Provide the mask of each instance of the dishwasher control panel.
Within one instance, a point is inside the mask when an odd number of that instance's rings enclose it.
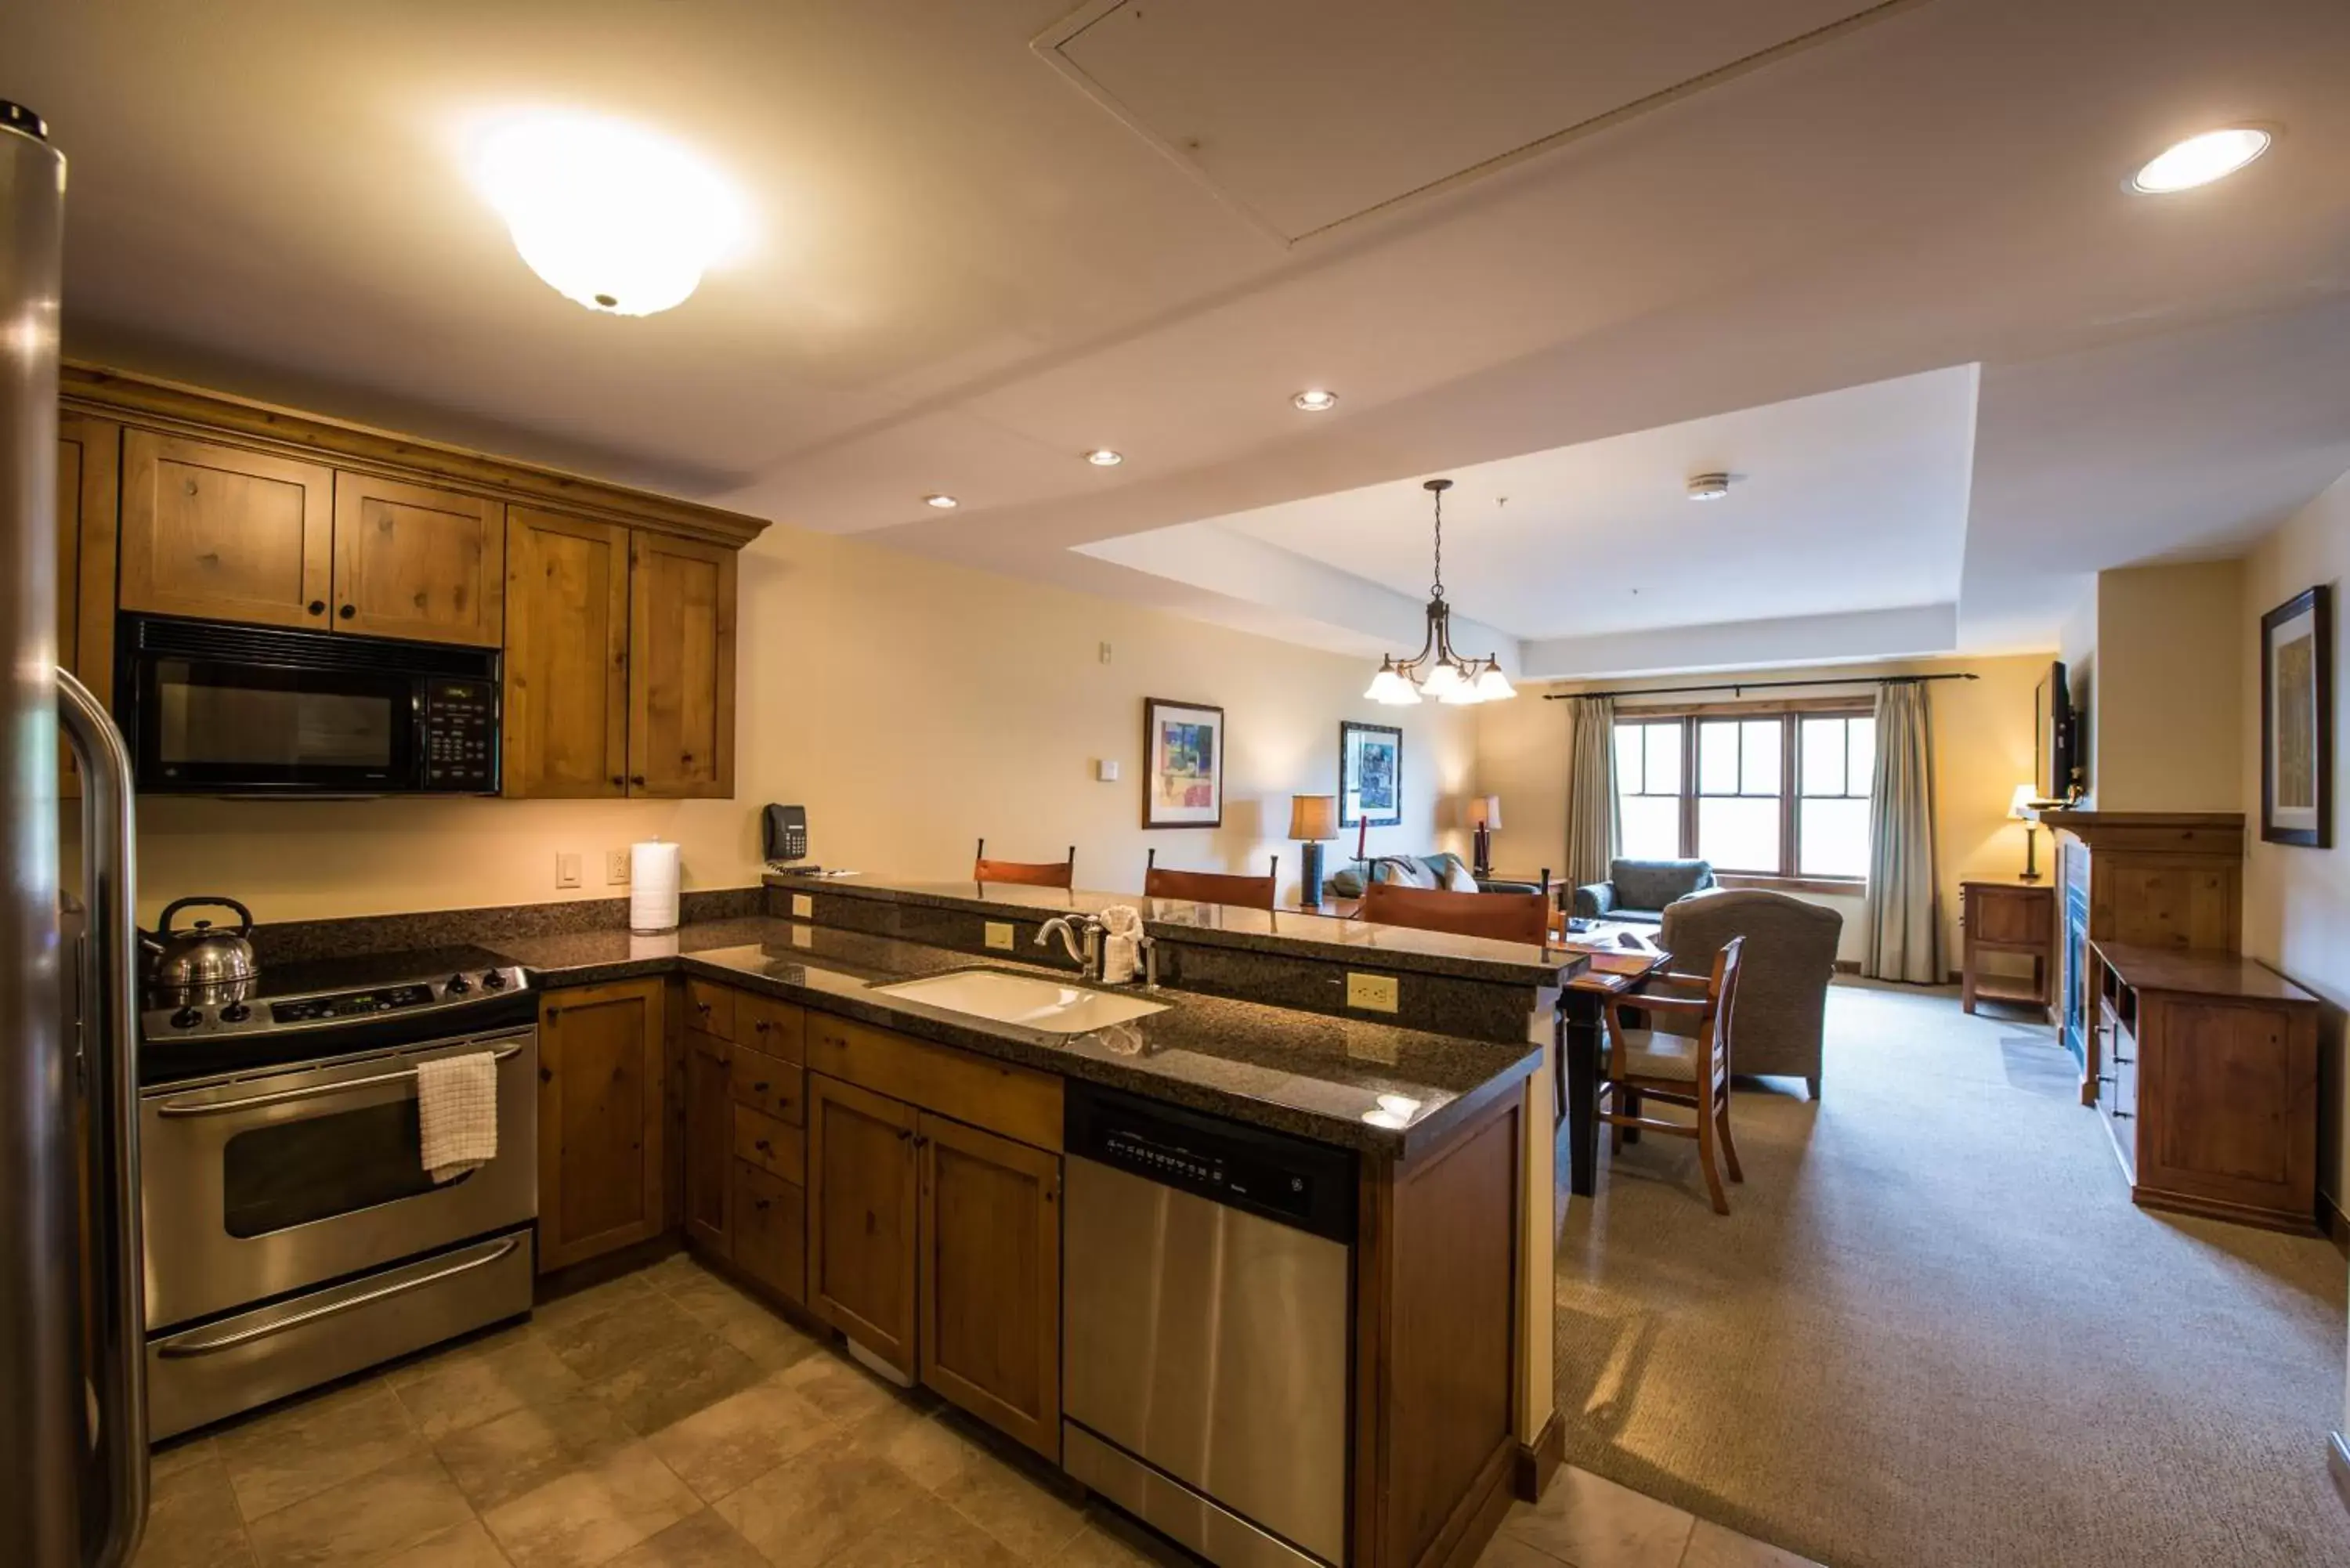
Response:
[[[1113,1091],[1072,1083],[1065,1101],[1066,1152],[1344,1242],[1352,1242],[1355,1221],[1356,1160],[1350,1151]]]

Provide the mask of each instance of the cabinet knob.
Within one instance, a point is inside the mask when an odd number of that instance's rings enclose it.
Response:
[[[2133,1113],[2116,1109],[2110,1112],[2111,1116],[2116,1119],[2133,1119]]]
[[[184,483],[184,493],[189,496],[195,496],[198,493],[198,483],[194,481],[191,480]]]
[[[772,1147],[770,1141],[764,1138],[755,1139],[754,1147],[763,1152],[772,1152]]]
[[[765,1093],[770,1086],[766,1081],[759,1081],[753,1084],[752,1087],[754,1093]]]
[[[620,775],[612,775],[609,780],[609,784],[615,788],[624,787],[627,781]]]
[[[338,613],[340,618],[348,620],[355,618],[356,610],[353,605],[347,603],[339,607]]]
[[[756,1210],[764,1211],[770,1207],[770,1200],[764,1199],[754,1200],[754,1206]]]
[[[712,1011],[712,1004],[705,1001],[698,1001],[694,1003],[699,1012],[705,1015],[709,1014]]]
[[[636,787],[645,787],[647,782],[644,775],[639,774],[630,776],[629,781],[630,784]]]
[[[319,616],[324,614],[326,607],[324,601],[313,599],[307,607],[307,612],[313,616]]]

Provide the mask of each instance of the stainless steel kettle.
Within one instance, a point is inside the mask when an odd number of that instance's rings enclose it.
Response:
[[[187,1002],[225,1002],[244,999],[259,968],[250,939],[254,922],[249,910],[233,898],[192,896],[174,900],[163,909],[155,936],[142,939],[142,946],[154,955],[150,982],[169,1000]],[[189,929],[174,930],[172,920],[184,909],[213,907],[234,910],[239,923],[232,929],[216,929],[209,920],[196,920]]]

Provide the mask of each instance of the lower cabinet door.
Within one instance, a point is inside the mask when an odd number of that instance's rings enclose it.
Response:
[[[1056,1462],[1060,1454],[1060,1159],[1057,1155],[922,1112],[916,1126],[920,1157],[920,1376],[941,1396]]]
[[[549,992],[542,997],[540,1017],[538,1269],[546,1272],[660,1235],[665,1228],[662,1136],[667,1106],[663,980],[654,979]]]
[[[804,1189],[749,1161],[733,1161],[733,1262],[742,1273],[796,1304],[805,1303],[806,1262],[806,1203]]]
[[[732,1257],[731,1209],[734,1184],[731,1151],[733,1099],[730,1091],[730,1053],[725,1041],[690,1030],[686,1060],[686,1132],[684,1220],[689,1241],[698,1249],[723,1258]]]
[[[808,1264],[807,1305],[816,1315],[910,1377],[916,1370],[917,1114],[911,1106],[812,1072],[807,1078]]]

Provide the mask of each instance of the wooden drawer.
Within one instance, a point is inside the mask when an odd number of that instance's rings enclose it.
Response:
[[[2137,1138],[2139,1103],[2139,1044],[2132,1032],[2108,1025],[2105,1037],[2107,1052],[2106,1069],[2113,1081],[2107,1087],[2106,1109],[2113,1137],[2126,1167],[2135,1181],[2138,1167]]]
[[[748,1160],[733,1161],[733,1263],[744,1275],[795,1303],[805,1302],[806,1208],[804,1189]]]
[[[962,1051],[865,1026],[823,1013],[810,1013],[807,1025],[807,1064],[813,1069],[905,1103],[1051,1150],[1062,1148],[1062,1079]]]
[[[687,1024],[718,1039],[732,1042],[736,1039],[736,992],[728,987],[705,980],[690,978],[686,981]]]
[[[736,1046],[731,1054],[730,1085],[733,1098],[739,1104],[796,1127],[805,1125],[805,1071],[800,1065],[748,1046]]]
[[[738,1104],[733,1108],[733,1150],[738,1160],[754,1163],[782,1178],[796,1183],[805,1180],[806,1158],[806,1135],[802,1129]]]
[[[800,1006],[749,992],[736,994],[736,1038],[738,1043],[792,1063],[806,1061],[805,1038],[806,1014]]]

